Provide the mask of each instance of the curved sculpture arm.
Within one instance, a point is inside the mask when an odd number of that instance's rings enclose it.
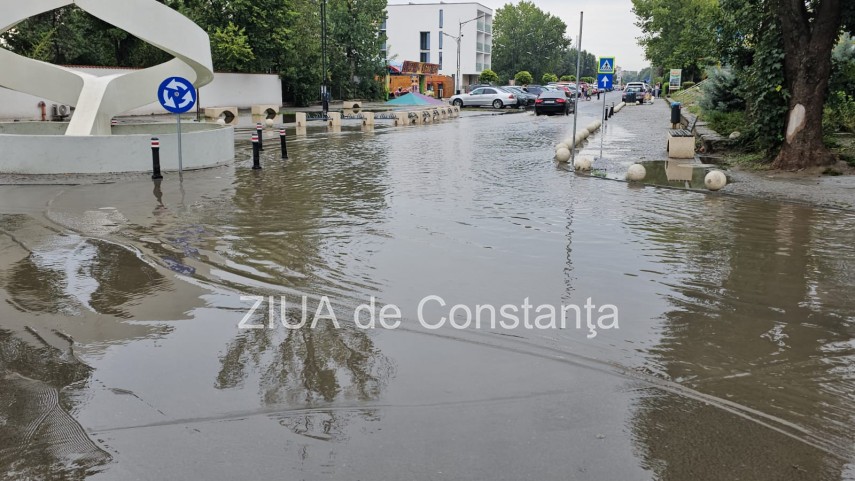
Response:
[[[163,79],[172,76],[188,77],[198,88],[213,81],[213,68],[208,35],[203,30],[181,14],[154,0],[31,0],[24,2],[17,0],[0,0],[0,33],[9,30],[26,18],[68,5],[74,4],[96,17],[120,28],[176,57],[172,60],[160,65],[126,74],[98,77],[30,59],[0,48],[0,86],[73,105],[77,108],[65,135],[110,135],[110,119],[117,114],[157,101],[157,88]]]

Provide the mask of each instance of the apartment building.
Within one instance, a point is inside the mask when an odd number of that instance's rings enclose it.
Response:
[[[492,31],[493,11],[478,3],[413,3],[403,4],[388,4],[387,9],[387,19],[384,25],[387,38],[386,51],[387,58],[393,58],[399,61],[410,60],[438,64],[440,74],[456,77],[458,68],[457,61],[457,38],[460,37],[460,84],[461,88],[478,82],[478,77],[483,70],[492,68]]]

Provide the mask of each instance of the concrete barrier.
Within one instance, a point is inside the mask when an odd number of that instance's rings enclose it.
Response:
[[[307,126],[307,114],[304,112],[298,112],[296,113],[295,114],[295,122],[297,127],[300,128],[306,128]]]
[[[343,101],[343,109],[361,109],[364,102],[362,101],[357,100],[353,101]]]
[[[372,128],[375,124],[374,112],[364,112],[362,113],[363,119],[363,125],[366,126],[372,126]]]
[[[204,116],[209,119],[215,120],[223,118],[226,124],[232,126],[237,126],[239,119],[239,110],[235,107],[210,107],[204,109]]]
[[[254,122],[259,122],[260,120],[264,124],[263,120],[271,119],[275,119],[278,115],[280,110],[280,106],[268,104],[269,105],[253,105],[251,108],[251,114]]]
[[[152,171],[151,137],[158,137],[160,141],[161,168],[165,171],[175,171],[178,167],[177,133],[173,123],[145,124],[123,124],[112,126],[112,136],[67,136],[63,134],[69,123],[17,122],[0,124],[0,172],[20,174],[91,174]],[[190,170],[210,167],[234,161],[234,128],[208,123],[183,123],[182,128],[182,149],[183,169]]]
[[[337,112],[328,112],[327,114],[328,122],[328,126],[333,127],[341,127],[341,113]]]

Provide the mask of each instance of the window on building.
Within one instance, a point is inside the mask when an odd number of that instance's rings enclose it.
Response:
[[[443,28],[443,9],[439,9],[439,28]]]
[[[430,50],[430,32],[420,32],[420,49],[423,50]]]
[[[443,49],[443,40],[444,36],[441,31],[438,38],[438,49],[441,50]]]
[[[443,56],[442,52],[439,52],[438,62],[439,68],[440,69],[444,68],[443,67]]]
[[[420,62],[425,63],[430,63],[430,53],[428,52],[421,52],[420,55]]]

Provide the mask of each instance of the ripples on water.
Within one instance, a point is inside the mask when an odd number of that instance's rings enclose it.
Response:
[[[613,303],[621,309],[621,328],[587,340],[585,331],[513,331],[514,339],[489,333],[442,331],[453,339],[522,346],[528,350],[577,355],[678,383],[713,398],[735,403],[801,426],[809,439],[823,439],[831,452],[847,453],[855,439],[852,428],[855,411],[855,309],[852,240],[853,214],[806,207],[669,190],[639,189],[622,183],[581,177],[557,168],[551,161],[551,146],[571,129],[566,121],[517,115],[472,117],[433,126],[363,133],[349,128],[340,133],[313,131],[289,144],[290,161],[281,161],[272,149],[266,151],[262,173],[244,167],[188,175],[185,183],[208,182],[207,195],[196,203],[179,205],[175,197],[164,196],[165,210],[151,209],[129,219],[121,234],[146,254],[179,273],[246,294],[326,294],[342,305],[353,306],[373,296],[402,307],[413,329],[415,304],[426,295],[437,294],[451,303],[519,304],[529,296],[532,304]],[[220,355],[219,390],[241,387],[255,369],[261,398],[268,404],[378,400],[394,375],[394,359],[387,358],[365,334],[346,330],[334,333],[239,333]],[[709,406],[668,395],[641,396],[632,428],[651,470],[692,457],[691,447],[663,446],[661,439],[681,432]],[[95,256],[112,267],[100,268],[102,287],[124,280],[118,255],[105,252]],[[830,473],[841,471],[840,459],[830,458]],[[43,265],[47,257],[40,253],[27,262]],[[714,428],[700,438],[716,443]],[[678,422],[663,414],[679,410]],[[307,352],[324,360],[314,365]]]

